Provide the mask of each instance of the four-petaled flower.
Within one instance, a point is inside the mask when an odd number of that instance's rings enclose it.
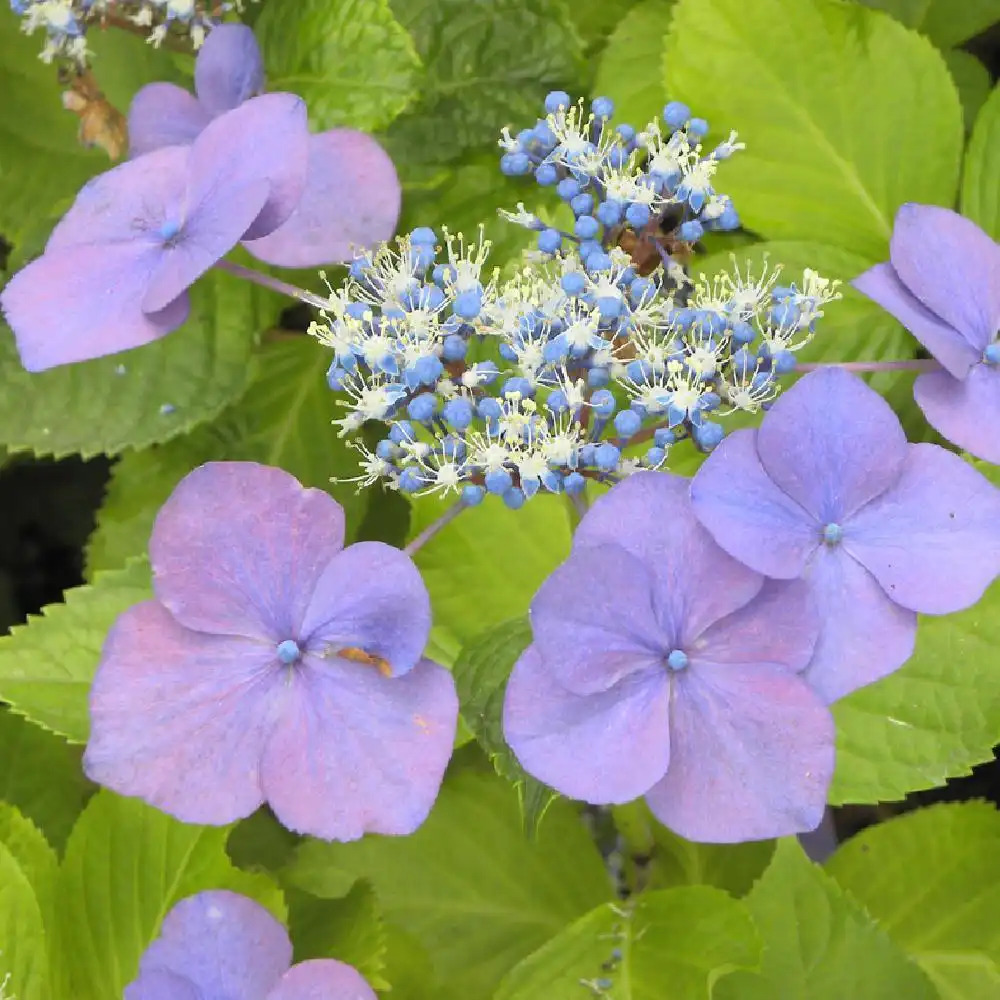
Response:
[[[90,696],[91,736],[83,764],[90,778],[123,794],[139,797],[188,823],[225,824],[250,814],[266,801],[286,828],[327,839],[350,840],[369,832],[409,834],[422,823],[435,799],[452,749],[459,707],[450,673],[420,657],[430,631],[430,598],[410,557],[379,541],[343,546],[344,511],[325,491],[305,489],[285,471],[245,462],[203,464],[179,484],[157,516],[150,543],[155,599],[126,610],[110,631]]]
[[[805,376],[776,402],[757,431],[743,429],[726,438],[696,474],[691,487],[694,513],[728,553],[767,576],[782,579],[806,578],[821,615],[822,628],[815,654],[805,676],[828,703],[899,668],[913,652],[917,613],[946,614],[973,605],[1000,571],[1000,492],[958,455],[931,444],[908,444],[898,418],[883,398],[856,377],[838,369],[824,369]]]
[[[377,1000],[374,991],[355,968],[333,959],[311,960],[292,965],[292,945],[284,928],[267,910],[251,899],[227,890],[204,891],[179,901],[164,917],[159,937],[151,943],[141,959],[138,977],[125,988],[124,1000],[310,1000]]]
[[[919,375],[914,386],[914,396],[929,423],[944,436],[972,454],[994,463],[1000,463],[1000,246],[972,221],[942,207],[906,204],[897,213],[890,246],[890,262],[878,264],[855,279],[851,284],[896,317],[940,363],[944,370]]]
[[[392,237],[401,208],[401,189],[392,161],[374,138],[355,130],[340,127],[308,137],[308,176],[301,200],[292,215],[275,232],[245,241],[246,249],[262,260],[279,266],[302,267],[349,261],[357,249],[378,244]],[[227,23],[214,28],[199,51],[195,66],[195,96],[172,83],[153,83],[142,88],[133,99],[128,116],[131,154],[135,156],[173,144],[190,144],[215,117],[226,114],[264,89],[263,59],[251,28]],[[256,141],[266,144],[275,141],[261,130]]]
[[[531,604],[532,643],[516,663],[507,688],[503,721],[505,737],[527,771],[566,795],[593,803],[622,803],[644,795],[655,816],[679,834],[695,841],[732,842],[768,838],[812,829],[820,823],[834,764],[834,725],[828,709],[799,674],[812,655],[819,625],[804,584],[770,581],[727,555],[693,517],[685,479],[662,473],[638,471],[597,501],[579,524],[570,558],[545,582]]]

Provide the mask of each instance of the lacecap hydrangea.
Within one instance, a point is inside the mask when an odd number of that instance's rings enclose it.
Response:
[[[838,296],[836,284],[807,269],[796,283],[779,284],[779,268],[741,269],[693,281],[684,266],[704,232],[738,228],[739,219],[731,200],[713,187],[717,166],[743,147],[734,133],[707,154],[700,143],[709,126],[676,101],[642,131],[612,121],[612,101],[596,98],[589,113],[560,91],[546,97],[544,118],[514,136],[505,128],[500,138],[502,173],[556,189],[569,228],[551,226],[523,206],[499,213],[509,222],[537,232],[536,247],[507,278],[488,264],[490,242],[423,227],[354,259],[344,286],[331,291],[328,306],[310,332],[334,351],[328,385],[345,396],[340,435],[354,435],[368,419],[388,423],[388,434],[371,449],[354,438],[363,469],[356,480],[365,486],[382,481],[406,494],[455,493],[470,505],[493,493],[515,510],[539,492],[578,494],[589,479],[610,483],[633,471],[664,467],[672,444],[686,437],[708,452],[722,440],[727,414],[765,409],[795,365],[796,352],[811,339],[825,304]]]

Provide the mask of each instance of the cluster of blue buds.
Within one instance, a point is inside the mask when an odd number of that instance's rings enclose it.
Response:
[[[29,34],[41,29],[45,30],[46,42],[39,57],[47,63],[58,57],[81,65],[86,63],[89,53],[85,36],[89,25],[103,22],[110,14],[148,30],[148,42],[158,46],[170,31],[189,37],[194,48],[199,48],[208,32],[228,10],[242,10],[243,0],[134,0],[9,0],[14,14],[22,17],[22,30]]]
[[[369,419],[387,424],[387,435],[371,450],[355,436],[351,443],[361,454],[362,473],[354,479],[364,487],[380,480],[407,494],[457,493],[470,505],[493,493],[515,510],[540,491],[577,493],[589,479],[610,483],[636,470],[662,468],[672,445],[685,438],[707,452],[723,438],[722,418],[735,411],[758,411],[777,395],[780,377],[795,368],[795,352],[810,340],[825,303],[837,297],[835,284],[807,270],[798,284],[778,285],[779,268],[741,269],[693,281],[664,245],[662,228],[650,237],[657,247],[651,270],[617,242],[624,226],[646,227],[683,202],[674,223],[727,224],[736,218],[727,199],[702,184],[700,200],[680,174],[649,170],[658,126],[652,122],[641,135],[647,138],[615,159],[647,177],[627,199],[611,165],[587,175],[587,213],[574,207],[575,233],[554,231],[523,209],[501,216],[539,231],[539,249],[528,253],[521,269],[505,280],[487,265],[490,243],[422,228],[353,260],[345,285],[330,292],[327,309],[309,331],[334,352],[328,384],[343,395],[346,414],[336,421],[342,435],[355,435]],[[566,139],[571,129],[558,124],[580,119],[561,94],[548,97],[560,107],[543,121],[559,142],[576,148],[574,167],[559,161],[556,184],[581,183],[573,171],[614,148],[593,131],[599,110],[610,114],[610,100],[598,99],[587,125],[589,147]],[[665,108],[665,120],[678,121],[677,104]],[[621,146],[624,151],[636,136],[626,127]],[[638,203],[657,213],[647,217],[632,211]],[[723,204],[721,213],[704,218],[709,206]],[[560,243],[541,244],[552,231]],[[640,148],[649,154],[639,165],[635,157]],[[600,229],[580,226],[591,219]]]

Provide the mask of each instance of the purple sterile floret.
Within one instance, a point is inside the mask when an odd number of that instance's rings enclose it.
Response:
[[[287,828],[328,839],[351,840],[369,832],[408,834],[421,825],[436,797],[453,746],[458,702],[450,672],[420,657],[430,630],[430,598],[410,557],[379,541],[343,546],[344,522],[342,508],[323,490],[306,489],[284,471],[248,462],[202,465],[183,480],[158,514],[150,544],[155,598],[125,611],[110,631],[90,695],[91,735],[84,762],[90,778],[122,794],[138,796],[187,822],[224,824],[249,814],[266,801]]]
[[[805,676],[828,703],[897,669],[912,655],[917,613],[944,614],[973,605],[1000,572],[1000,492],[959,456],[931,444],[908,445],[900,423],[885,400],[856,377],[839,369],[824,369],[806,376],[773,405],[758,431],[740,430],[724,440],[695,476],[690,489],[695,514],[727,552],[761,573],[780,579],[804,578],[812,591],[823,621],[819,641]]]
[[[641,471],[626,479],[594,504],[579,525],[571,555],[545,582],[530,606],[533,641],[514,667],[506,692],[503,719],[505,736],[525,770],[567,795],[593,803],[623,803],[643,795],[658,819],[689,840],[733,843],[814,829],[821,819],[834,762],[833,717],[799,674],[811,657],[819,626],[806,585],[768,580],[727,555],[693,517],[684,478]]]
[[[284,928],[265,908],[247,897],[225,890],[208,890],[181,900],[165,915],[159,935],[142,955],[138,977],[125,989],[124,1000],[312,1000],[377,1000],[374,991],[353,967],[332,959],[314,960],[292,965],[292,945]]]
[[[190,147],[168,147],[116,167],[88,182],[50,235],[44,254],[17,273],[0,293],[0,304],[14,333],[22,363],[32,372],[135,348],[163,336],[183,323],[189,311],[187,288],[244,237],[273,233],[292,213],[301,198],[306,170],[308,133],[304,103],[292,94],[271,94],[255,99],[214,120]],[[253,133],[260,128],[275,136],[281,149],[254,141]]]
[[[371,136],[349,129],[338,127],[309,137],[308,176],[301,203],[280,229],[261,238],[247,237],[247,249],[260,259],[279,266],[306,267],[351,260],[356,250],[388,240],[395,230],[401,206],[401,190],[392,160]],[[243,25],[229,24],[214,28],[198,53],[195,76],[196,96],[172,84],[154,83],[139,90],[129,110],[131,153],[135,157],[170,144],[189,144],[214,117],[232,110],[264,88],[262,56],[251,29]],[[272,144],[273,138],[260,132],[259,141]]]
[[[929,423],[944,436],[971,453],[992,462],[1000,461],[1000,246],[972,221],[942,207],[908,204],[898,211],[890,246],[890,262],[877,265],[855,279],[853,285],[896,317],[938,359],[944,370],[918,376],[913,394]]]

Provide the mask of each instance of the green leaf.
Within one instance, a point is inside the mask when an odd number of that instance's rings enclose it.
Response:
[[[191,289],[191,314],[185,325],[157,342],[120,354],[39,373],[27,373],[21,366],[10,329],[0,324],[0,378],[5,386],[0,401],[0,437],[8,448],[52,455],[113,453],[165,441],[218,414],[246,390],[248,364],[256,337],[277,311],[275,294],[221,272],[212,270]]]
[[[526,618],[519,618],[492,628],[464,647],[455,662],[453,670],[462,716],[500,775],[513,783],[517,791],[526,834],[534,836],[544,814],[556,796],[554,792],[525,772],[504,739],[502,725],[502,711],[507,682],[514,663],[531,640],[531,628]]]
[[[228,827],[206,827],[184,824],[140,802],[102,791],[91,801],[70,837],[57,885],[59,903],[55,951],[64,970],[67,989],[59,995],[81,1000],[105,1000],[121,996],[125,986],[135,978],[142,953],[157,935],[164,915],[181,899],[207,889],[226,889],[252,897],[284,920],[284,901],[276,885],[264,876],[242,872],[232,866],[224,851]]]
[[[831,706],[837,726],[837,767],[830,793],[831,804],[895,801],[914,791],[943,785],[946,778],[967,774],[975,764],[991,759],[993,746],[1000,740],[1000,674],[996,669],[996,650],[1000,640],[1000,581],[996,582],[975,607],[943,617],[920,617],[915,652],[903,668],[878,682],[858,690]]]
[[[958,3],[953,0],[859,0],[867,6],[880,8],[910,27],[920,31],[942,48],[958,45],[977,35],[992,24],[1000,20],[1000,0],[962,0]]]
[[[42,912],[28,877],[6,846],[0,842],[0,988],[0,996],[9,996],[18,1000],[48,1000],[52,995],[48,970],[48,947]]]
[[[666,65],[670,96],[685,100],[720,131],[736,128],[749,148],[724,164],[717,176],[719,189],[730,193],[746,227],[773,239],[810,240],[839,247],[873,260],[884,260],[895,211],[904,201],[953,204],[962,146],[962,118],[957,93],[941,56],[928,41],[881,13],[832,0],[755,0],[678,0],[668,39]]]
[[[135,604],[150,597],[150,577],[148,565],[140,559],[124,569],[98,575],[93,585],[78,587],[66,592],[65,603],[47,606],[40,615],[30,617],[27,624],[13,629],[10,635],[0,638],[0,699],[10,703],[14,710],[42,726],[66,737],[71,742],[86,743],[89,728],[87,696],[108,630],[120,613]]]
[[[662,1000],[664,984],[670,983],[670,996],[689,998],[710,998],[715,982],[736,969],[756,968],[760,957],[760,941],[747,908],[720,891],[703,885],[642,894],[633,906],[604,905],[574,923],[518,965],[503,979],[494,1000],[576,1000],[583,995],[582,987],[589,984],[594,994],[622,1000]]]
[[[609,3],[605,0],[575,0],[569,7],[569,12],[578,33],[583,40],[589,56],[602,48],[618,24],[629,16],[632,9],[639,0],[619,0],[615,3]],[[593,93],[596,97],[600,92],[595,89]]]
[[[611,897],[611,887],[601,859],[572,806],[560,800],[553,804],[537,838],[529,842],[523,835],[515,795],[507,783],[488,772],[473,753],[460,752],[428,820],[409,838],[368,836],[358,842],[342,844],[309,841],[302,846],[284,876],[291,883],[320,896],[340,897],[360,877],[373,883],[387,920],[406,929],[427,951],[443,984],[464,996],[485,997],[507,970],[578,916]]]
[[[987,802],[968,802],[960,804],[941,804],[911,812],[866,829],[842,845],[827,863],[827,872],[874,917],[898,945],[906,949],[937,984],[942,997],[966,1000],[989,1000],[999,995],[995,989],[1000,980],[1000,813]]]
[[[714,995],[720,1000],[774,1000],[778,997],[800,997],[812,1000],[885,1000],[891,996],[911,1000],[936,1000],[936,992],[922,973],[850,896],[817,866],[810,863],[795,838],[784,838],[778,842],[772,863],[745,900],[765,942],[760,974],[737,973],[721,982]]]
[[[490,626],[524,615],[538,587],[570,552],[570,529],[561,497],[540,494],[516,512],[495,501],[464,510],[461,515],[414,554],[415,561],[430,592],[435,626],[432,633],[442,651],[454,652]],[[442,515],[447,505],[431,496],[414,500],[411,538]]]
[[[0,710],[0,799],[16,807],[42,830],[53,845],[61,848],[80,812],[91,787],[82,774],[79,749],[69,747],[62,739],[44,731],[9,710]]]
[[[539,115],[546,92],[556,88],[573,91],[584,75],[581,43],[562,0],[395,0],[393,7],[397,17],[410,32],[426,68],[418,105],[393,123],[385,136],[391,155],[400,162],[444,162],[459,156],[467,149],[495,146],[501,128],[507,124],[517,129],[532,125]]]
[[[976,120],[965,159],[961,197],[961,212],[978,224],[995,239],[1000,240],[1000,191],[996,182],[1000,166],[1000,86],[996,86],[984,104]]]
[[[374,889],[367,881],[359,880],[345,897],[338,899],[323,899],[293,888],[287,892],[289,904],[289,929],[294,945],[294,962],[313,959],[333,958],[351,965],[358,970],[374,989],[389,989],[391,984],[384,979],[387,944],[382,915]]]
[[[660,118],[667,94],[662,74],[659,70],[666,33],[670,23],[674,0],[643,0],[619,20],[601,55],[593,87],[593,94],[611,97],[615,101],[616,119],[642,130],[650,120]]]
[[[961,49],[949,49],[942,53],[957,88],[963,108],[964,119],[966,131],[971,130],[977,114],[989,95],[992,87],[992,80],[989,70],[977,57]]]
[[[420,61],[409,36],[393,15],[388,0],[268,0],[256,22],[255,31],[264,54],[269,89],[296,93],[306,101],[313,130],[319,131],[338,126],[348,126],[369,131],[384,127],[403,111],[415,94]]]

